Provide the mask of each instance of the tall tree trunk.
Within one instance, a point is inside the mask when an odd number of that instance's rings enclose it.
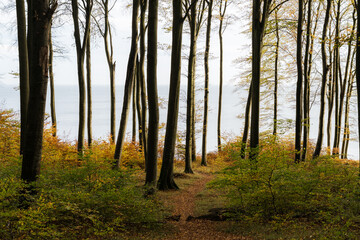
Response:
[[[52,37],[51,30],[50,28],[49,43],[49,70],[50,90],[50,105],[51,113],[52,131],[52,135],[55,137],[57,133],[57,122],[56,118],[55,101],[55,89],[54,82],[53,63],[53,50]]]
[[[196,18],[197,6],[197,0],[191,0],[191,7],[190,11],[191,13],[189,16],[190,20],[189,25],[190,23],[190,49],[188,65],[188,74],[187,97],[187,103],[186,126],[185,159],[185,173],[193,173],[192,167],[193,155],[193,142],[194,144],[193,137],[194,137],[193,132],[195,129],[193,118],[195,101],[194,97],[195,77],[195,69],[196,47],[196,24],[197,16]]]
[[[85,101],[86,95],[85,97],[86,91],[85,87],[84,66],[84,62],[86,46],[90,33],[90,20],[91,14],[86,15],[85,30],[83,35],[82,44],[81,41],[79,22],[79,18],[78,1],[76,0],[72,0],[72,13],[74,24],[74,32],[75,42],[77,54],[77,69],[78,73],[79,95],[79,119],[78,140],[78,144],[77,148],[80,158],[83,154],[84,146],[85,118]],[[89,8],[90,13],[93,5],[93,0],[86,0],[84,8]]]
[[[243,134],[242,138],[242,142],[241,146],[240,155],[242,159],[245,159],[246,154],[245,153],[245,149],[246,151],[248,137],[249,133],[250,117],[251,104],[252,96],[252,84],[250,84],[250,86],[248,94],[247,102],[245,110],[245,117],[244,122],[245,120]]]
[[[301,160],[304,161],[306,160],[308,142],[309,138],[310,117],[309,113],[310,107],[309,101],[310,83],[310,74],[309,70],[310,66],[309,58],[311,41],[310,37],[311,33],[311,28],[312,20],[311,22],[312,4],[312,0],[308,0],[307,5],[308,3],[307,16],[306,39],[305,51],[304,64],[304,72],[303,70],[304,77],[304,81],[303,108],[303,119],[304,117],[303,124],[303,140],[302,153]]]
[[[203,166],[207,166],[207,150],[206,146],[207,142],[207,138],[208,106],[209,84],[209,59],[210,43],[212,12],[213,0],[209,0],[208,5],[208,16],[207,20],[206,39],[206,43],[204,57],[205,79],[204,100],[204,111],[203,128],[202,149],[202,158],[201,165]]]
[[[31,4],[28,7],[29,16],[33,16],[29,20],[30,26],[33,30],[34,35],[29,40],[29,44],[31,44],[31,51],[29,54],[29,58],[32,63],[29,77],[30,83],[30,91],[27,120],[25,143],[24,148],[21,175],[21,179],[28,183],[36,180],[40,172],[40,166],[42,150],[43,134],[45,111],[47,87],[48,81],[49,37],[51,26],[51,19],[57,5],[56,3],[50,8],[48,0],[29,0]]]
[[[87,127],[88,143],[88,147],[90,148],[92,144],[92,97],[91,88],[92,90],[91,83],[91,49],[90,38],[89,36],[86,46],[86,68],[87,92]],[[91,13],[86,13],[89,14]]]
[[[279,46],[280,42],[279,27],[278,11],[276,8],[275,13],[275,31],[276,37],[275,56],[274,76],[274,94],[273,92],[274,98],[274,104],[273,123],[273,135],[276,136],[277,134],[277,122],[278,102],[278,75],[279,55]]]
[[[147,70],[147,87],[148,93],[149,115],[148,143],[148,150],[147,148],[148,159],[147,157],[148,162],[146,172],[146,184],[152,185],[156,183],[157,173],[158,142],[159,118],[158,96],[157,87],[157,52],[158,18],[158,0],[149,1],[148,31],[148,44],[147,61],[148,65]]]
[[[356,24],[356,9],[354,9],[352,17],[353,17],[353,25],[351,34],[350,39],[348,43],[348,52],[351,52],[351,60],[347,62],[345,75],[348,83],[348,86],[346,94],[345,106],[344,125],[344,129],[342,145],[341,156],[342,159],[347,159],[348,144],[350,139],[350,126],[349,119],[350,105],[350,101],[353,89],[354,76],[353,74],[354,58],[356,53],[355,48],[353,51],[352,48],[352,43],[354,39]]]
[[[131,48],[128,61],[126,78],[124,90],[123,106],[121,115],[119,132],[116,144],[114,158],[116,161],[115,168],[120,168],[122,148],[123,148],[126,131],[127,119],[128,119],[129,107],[131,100],[132,89],[133,87],[134,76],[136,73],[136,58],[138,50],[137,43],[138,45],[138,22],[139,4],[139,0],[133,0],[132,25],[132,35]]]
[[[334,155],[338,155],[339,151],[338,145],[339,141],[341,125],[341,120],[340,122],[342,107],[340,101],[341,89],[342,81],[341,77],[340,60],[340,38],[339,40],[340,34],[340,2],[342,1],[338,1],[336,13],[335,34],[334,57],[334,64],[333,62],[334,70],[334,74],[333,79],[335,86],[335,126],[333,148],[332,154]]]
[[[139,143],[140,149],[144,148],[143,147],[143,134],[142,119],[142,115],[141,100],[140,102],[141,97],[140,88],[141,88],[140,83],[140,69],[139,65],[140,65],[139,61],[139,57],[137,55],[136,68],[136,97],[135,102],[136,100],[136,105],[138,125]]]
[[[360,136],[360,22],[358,19],[357,24],[357,28],[356,47],[356,75],[357,97],[358,117],[358,136]],[[359,16],[360,14],[360,5],[358,1],[357,2],[356,6],[357,16]],[[358,140],[359,146],[359,153],[360,151],[360,140]],[[360,163],[359,165],[359,175],[360,173]]]
[[[223,6],[223,0],[220,0],[219,15],[220,16],[219,21],[219,29],[218,33],[219,37],[220,55],[220,64],[219,68],[220,72],[219,83],[219,92],[218,109],[217,130],[217,139],[218,151],[221,151],[221,122],[222,106],[222,102],[223,82],[223,22],[227,7],[228,3],[226,0]]]
[[[324,23],[323,28],[321,45],[322,63],[322,80],[321,87],[320,104],[319,125],[317,141],[313,155],[313,158],[317,158],[320,154],[322,146],[323,138],[324,124],[325,102],[325,95],[326,89],[327,75],[329,68],[327,63],[326,48],[326,39],[330,14],[331,4],[331,0],[327,0],[326,11]]]
[[[135,143],[136,141],[136,115],[137,109],[136,102],[137,96],[136,92],[137,88],[137,67],[136,65],[133,83],[133,87],[132,104],[132,143]]]
[[[259,0],[253,0],[252,33],[252,78],[251,87],[252,91],[251,96],[251,118],[250,141],[250,159],[255,162],[258,154],[259,140],[259,126],[260,100],[260,89],[261,67],[261,58],[263,43],[263,39],[268,18],[270,11],[269,11],[272,0],[264,0],[263,3]],[[260,10],[262,5],[262,11]]]
[[[170,84],[169,95],[166,130],[164,148],[163,158],[160,175],[158,183],[158,189],[161,190],[178,189],[173,176],[173,166],[177,133],[177,129],[179,106],[180,85],[181,73],[181,58],[182,36],[182,29],[184,20],[182,16],[182,0],[173,0],[173,12],[172,35],[172,44],[171,63]]]
[[[297,58],[297,77],[296,100],[296,112],[295,135],[295,162],[299,162],[301,158],[301,147],[302,119],[303,121],[302,112],[302,97],[303,93],[302,89],[303,81],[302,56],[302,39],[303,11],[303,0],[299,0],[298,7],[298,16],[297,39],[297,54],[296,52]]]
[[[28,53],[28,49],[26,33],[26,24],[25,9],[25,5],[24,0],[16,0],[17,25],[18,37],[19,64],[20,82],[20,112],[21,118],[20,122],[21,122],[20,150],[20,154],[23,153],[25,137],[26,123],[26,118],[28,109],[29,89],[29,68]]]
[[[100,31],[102,34],[104,42],[106,58],[108,64],[110,79],[110,142],[115,144],[115,132],[116,110],[116,102],[115,79],[115,74],[116,64],[113,60],[113,50],[112,35],[111,28],[109,20],[109,0],[100,1],[104,10],[104,29],[103,33],[100,26],[98,26]]]
[[[147,113],[147,98],[146,94],[145,73],[144,67],[145,61],[145,35],[146,29],[145,24],[146,12],[148,1],[149,0],[142,0],[141,3],[141,7],[140,30],[140,51],[139,74],[139,82],[141,95],[142,125],[142,130],[143,132],[142,137],[143,137],[142,141],[143,143],[142,148],[145,158],[145,168],[147,168]]]

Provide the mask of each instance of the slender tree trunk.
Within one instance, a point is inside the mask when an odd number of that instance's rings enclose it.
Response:
[[[86,68],[87,92],[87,127],[88,143],[88,147],[90,148],[92,144],[92,93],[91,88],[92,90],[91,83],[91,49],[90,38],[89,36],[86,46]],[[91,13],[86,13],[89,14]]]
[[[207,135],[208,113],[208,106],[209,84],[209,58],[211,30],[212,10],[213,0],[209,0],[208,5],[208,15],[207,22],[206,39],[206,43],[204,57],[205,79],[204,100],[204,111],[203,128],[202,149],[202,158],[201,165],[203,166],[207,166],[207,150],[206,146],[207,142]]]
[[[142,125],[142,130],[143,132],[142,137],[143,137],[142,141],[143,143],[142,148],[144,153],[145,159],[145,167],[147,170],[147,114],[147,98],[146,94],[145,73],[144,67],[145,61],[145,35],[146,29],[145,24],[146,12],[148,1],[146,0],[142,0],[141,3],[141,7],[140,30],[140,51],[139,74],[139,82],[141,95]]]
[[[120,122],[119,134],[117,139],[114,157],[116,161],[115,168],[120,168],[122,148],[123,148],[126,131],[127,119],[128,119],[129,107],[131,100],[132,89],[133,87],[134,76],[136,72],[136,58],[138,50],[137,46],[138,42],[138,22],[139,4],[139,0],[133,0],[132,25],[132,35],[131,48],[128,61],[126,78],[124,90],[124,95],[122,112]]]
[[[185,173],[193,173],[192,167],[193,155],[193,143],[194,145],[193,136],[194,138],[193,132],[195,127],[193,122],[194,106],[195,103],[194,98],[195,75],[194,71],[195,69],[196,47],[196,20],[197,3],[196,5],[197,0],[191,0],[190,21],[190,49],[188,65],[188,74],[187,97],[187,103],[186,126],[185,161]]]
[[[143,147],[143,134],[142,117],[142,111],[140,97],[141,99],[140,86],[140,69],[139,65],[140,65],[138,56],[137,55],[136,68],[136,100],[136,107],[138,119],[138,127],[139,145],[141,150]]]
[[[56,118],[55,101],[55,91],[54,82],[53,63],[53,50],[52,37],[51,30],[50,28],[49,43],[49,70],[50,90],[50,105],[51,113],[52,131],[52,135],[55,137],[57,133],[57,122]]]
[[[302,36],[303,14],[303,0],[299,0],[298,9],[299,7],[297,34],[297,72],[298,70],[297,77],[296,102],[296,112],[295,135],[295,162],[299,162],[301,158],[301,147],[302,119],[303,121],[302,112],[302,99],[303,93],[302,89],[303,81],[302,56]]]
[[[321,87],[320,104],[319,125],[317,141],[313,155],[313,158],[317,158],[320,154],[322,146],[323,138],[324,124],[325,102],[327,75],[329,68],[327,63],[326,48],[326,39],[328,26],[330,15],[331,4],[331,0],[327,0],[326,11],[324,23],[323,28],[321,45],[322,63],[322,80]]]
[[[342,82],[341,78],[340,61],[340,42],[339,38],[340,30],[340,1],[338,1],[336,13],[335,34],[334,57],[334,74],[333,79],[335,86],[335,100],[334,98],[335,104],[335,126],[333,148],[332,154],[334,155],[338,155],[339,151],[338,145],[339,141],[341,125],[340,119],[341,115],[340,111],[342,111],[342,107],[340,102],[341,88]]]
[[[274,80],[274,94],[273,92],[274,98],[274,102],[273,129],[273,135],[276,136],[277,134],[277,122],[278,102],[278,75],[279,55],[279,47],[280,41],[278,17],[278,10],[275,10],[275,22],[276,40],[275,53]]]
[[[115,74],[116,64],[113,60],[113,48],[111,28],[109,20],[109,0],[103,0],[105,1],[101,1],[102,6],[104,10],[104,31],[102,34],[104,42],[106,58],[108,64],[110,79],[110,142],[113,144],[115,141],[115,132],[116,110],[116,102],[115,79]],[[99,29],[101,29],[100,27],[99,25]]]
[[[247,102],[245,110],[245,117],[244,122],[245,120],[243,134],[242,139],[242,143],[240,153],[241,158],[244,159],[246,155],[245,152],[247,146],[247,142],[249,133],[250,117],[251,104],[252,94],[252,84],[250,84],[249,92],[248,95]]]
[[[170,84],[169,95],[166,130],[163,157],[160,176],[158,183],[158,189],[161,190],[178,189],[173,176],[173,166],[177,133],[177,129],[179,106],[180,85],[181,73],[181,58],[182,36],[182,29],[184,20],[182,16],[182,0],[173,0],[173,12],[172,35],[172,44],[171,63]]]
[[[303,119],[304,117],[303,124],[303,140],[302,153],[301,160],[304,161],[306,160],[308,142],[309,138],[309,128],[310,124],[309,117],[310,117],[309,112],[309,106],[310,108],[309,99],[309,94],[310,88],[309,90],[310,84],[309,59],[311,39],[310,40],[311,30],[311,26],[312,22],[311,20],[312,4],[312,0],[308,0],[307,5],[308,3],[307,16],[306,39],[305,51],[304,64],[304,72],[303,70],[304,78],[303,82],[304,80],[303,109]]]
[[[219,81],[219,92],[218,109],[217,130],[217,137],[218,151],[221,151],[221,124],[222,104],[223,83],[223,22],[227,7],[228,1],[225,1],[224,6],[223,4],[223,0],[220,0],[219,15],[220,16],[219,21],[219,27],[218,36],[219,34],[220,57],[219,64],[220,64],[219,68],[220,72]]]
[[[356,24],[356,9],[354,9],[352,17],[353,17],[353,26],[349,42],[348,43],[348,52],[351,52],[351,60],[347,62],[346,71],[346,77],[348,84],[347,83],[348,86],[346,94],[345,106],[344,125],[344,131],[342,145],[341,156],[343,159],[347,159],[348,143],[349,145],[350,135],[350,126],[349,119],[350,105],[350,101],[353,89],[354,76],[353,72],[354,60],[356,53],[355,48],[353,51],[352,48],[352,43],[354,39]]]
[[[136,73],[134,74],[133,87],[132,104],[132,143],[135,143],[136,141],[136,115],[137,109],[136,102],[137,96],[136,92],[137,88],[137,65],[135,69]]]
[[[85,97],[86,91],[85,87],[84,66],[84,62],[86,46],[90,33],[90,20],[91,14],[86,15],[85,31],[83,35],[82,44],[81,42],[79,22],[78,5],[78,0],[72,0],[72,12],[74,24],[74,30],[75,42],[77,54],[77,67],[78,73],[79,95],[79,119],[78,140],[78,144],[77,149],[80,156],[83,156],[84,143],[85,121],[85,101],[86,95]],[[84,2],[86,8],[89,8],[89,12],[91,12],[93,1],[91,0],[87,0]]]
[[[258,154],[259,140],[259,125],[260,117],[259,119],[260,107],[260,89],[261,67],[261,58],[263,43],[263,39],[268,18],[269,14],[269,10],[272,0],[264,0],[263,3],[259,0],[253,0],[252,33],[252,74],[251,91],[252,89],[251,98],[251,118],[250,141],[250,159],[255,162]],[[262,11],[260,10],[262,5]]]
[[[358,136],[360,136],[360,22],[358,19],[357,23],[357,27],[356,46],[356,75],[357,97],[358,117]],[[357,16],[359,16],[360,12],[360,5],[358,1],[356,6]],[[360,140],[358,140],[359,146],[359,153],[360,151]],[[360,160],[359,162],[359,176],[360,174]]]
[[[350,138],[350,125],[349,121],[350,105],[350,100],[352,93],[353,87],[353,83],[354,79],[351,75],[349,78],[349,86],[347,90],[345,105],[344,127],[343,141],[342,143],[341,158],[343,159],[347,159],[347,155],[348,145]]]
[[[20,118],[21,125],[20,134],[21,132],[20,141],[20,154],[23,153],[26,128],[26,118],[28,109],[29,89],[29,71],[28,50],[26,32],[26,24],[25,9],[25,5],[24,0],[16,0],[17,25],[18,37],[19,64],[20,82],[20,113],[21,117]]]
[[[157,84],[157,52],[158,18],[158,0],[149,1],[148,40],[148,44],[147,61],[148,65],[147,70],[147,88],[148,92],[149,114],[148,144],[147,155],[148,153],[148,162],[146,172],[146,184],[151,185],[156,184],[157,172],[158,144],[159,115],[158,99]]]
[[[21,174],[21,179],[28,183],[36,180],[40,172],[40,166],[42,150],[43,134],[45,112],[46,98],[48,80],[49,38],[51,26],[51,19],[57,5],[55,3],[51,8],[49,5],[49,1],[43,0],[30,0],[30,8],[28,8],[29,16],[38,16],[29,18],[29,23],[34,32],[34,36],[29,39],[32,50],[29,55],[29,59],[33,63],[31,67],[33,67],[30,72],[29,78],[30,84],[29,108],[27,119],[26,133]]]

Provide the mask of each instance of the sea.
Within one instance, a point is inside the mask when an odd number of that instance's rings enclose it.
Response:
[[[58,135],[63,140],[76,142],[78,127],[78,85],[55,85],[55,99]],[[221,127],[223,142],[230,140],[242,135],[242,131],[244,123],[243,117],[245,110],[246,100],[248,93],[246,89],[240,90],[235,86],[229,84],[223,86],[223,91]],[[93,135],[93,139],[107,139],[110,133],[110,87],[106,85],[92,85],[93,115],[92,121]],[[207,152],[216,151],[217,147],[217,129],[218,99],[219,87],[216,85],[210,85],[209,90],[209,108],[208,119]],[[20,94],[19,87],[15,85],[0,83],[0,109],[12,109],[19,113],[20,105]],[[196,137],[197,153],[201,155],[202,135],[202,124],[204,92],[201,86],[196,89],[196,114],[197,118],[196,129]],[[169,86],[165,85],[159,85],[158,90],[160,113],[160,138],[165,135],[165,130],[167,111],[167,102],[169,91]],[[295,117],[294,102],[288,102],[285,99],[280,102],[280,116],[290,124],[286,130],[289,135],[294,131],[294,122],[292,121]],[[178,131],[180,135],[184,135],[186,123],[186,86],[181,86],[180,97],[180,109],[178,125]],[[116,85],[116,121],[117,125],[116,132],[118,131],[122,107],[124,86]],[[310,139],[315,142],[317,134],[318,118],[317,114],[311,114]],[[358,142],[352,138],[349,148],[349,158],[354,159],[359,159],[358,148]],[[271,114],[262,117],[260,125],[262,132],[267,131],[271,131]],[[130,139],[133,119],[132,118],[132,109],[131,106],[127,126],[127,138]],[[50,113],[50,108],[49,99],[50,95],[48,89],[46,109],[48,117]],[[356,139],[357,126],[352,128],[352,137]],[[312,112],[318,112],[316,105]],[[324,146],[326,143],[326,136],[324,136]]]
[[[77,137],[78,125],[78,112],[79,106],[77,85],[60,85],[55,87],[55,104],[58,132],[58,136],[63,139],[69,141],[75,141]],[[92,117],[93,139],[107,139],[110,133],[110,87],[105,85],[94,85],[92,88]],[[238,116],[244,111],[239,94],[235,91],[233,86],[223,86],[223,92],[222,115],[221,131],[225,141],[241,134],[241,130],[243,126],[242,121]],[[208,151],[215,151],[217,148],[217,125],[218,103],[218,86],[210,86],[209,95],[208,131],[207,144]],[[5,84],[0,84],[0,109],[12,109],[19,113],[20,105],[20,92],[18,86]],[[158,89],[160,112],[159,120],[162,127],[159,134],[165,135],[165,128],[167,112],[167,103],[169,87],[165,85],[160,85]],[[201,88],[197,90],[196,98],[197,104],[196,108],[197,120],[197,138],[198,154],[201,150],[202,126],[203,106],[204,91]],[[181,87],[179,122],[178,122],[179,133],[185,130],[186,108],[186,86]],[[116,86],[116,119],[117,127],[116,131],[118,131],[120,122],[120,118],[122,107],[124,86]],[[130,138],[133,121],[132,116],[132,108],[131,106],[127,126],[127,137]],[[49,118],[50,110],[49,100],[50,94],[48,89],[46,108],[46,112]]]

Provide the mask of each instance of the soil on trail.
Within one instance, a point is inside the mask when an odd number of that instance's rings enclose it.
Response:
[[[249,239],[244,237],[243,237],[221,231],[222,228],[226,226],[229,222],[214,221],[199,219],[194,219],[190,221],[186,221],[189,216],[194,216],[194,212],[197,194],[203,191],[206,185],[214,176],[210,174],[198,173],[199,179],[197,179],[188,187],[180,190],[171,196],[170,195],[167,203],[171,204],[173,208],[173,217],[181,215],[179,221],[172,221],[169,223],[174,225],[175,233],[163,239],[182,239],[186,240],[191,239],[198,240],[202,239],[206,240],[211,239]]]

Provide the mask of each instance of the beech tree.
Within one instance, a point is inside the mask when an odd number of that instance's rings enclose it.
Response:
[[[299,0],[298,5],[298,13],[297,44],[296,56],[297,68],[297,76],[296,99],[296,103],[295,136],[295,162],[299,162],[301,158],[301,142],[302,124],[302,120],[303,120],[302,116],[303,110],[302,112],[303,84],[303,80],[302,45],[302,41],[303,9],[303,0]]]
[[[228,0],[220,0],[219,11],[219,28],[218,33],[220,45],[220,61],[219,59],[220,63],[219,70],[220,68],[219,85],[219,92],[218,109],[217,130],[217,140],[218,150],[221,150],[221,122],[222,106],[222,102],[223,82],[223,41],[224,23],[224,19],[226,12],[228,4]]]
[[[147,151],[147,158],[146,179],[146,183],[151,185],[155,183],[157,176],[157,168],[158,146],[159,115],[158,97],[157,88],[157,42],[158,20],[158,0],[150,0],[149,3],[148,30],[148,42],[147,65],[147,85],[148,97],[149,117],[149,121]]]
[[[113,1],[112,5],[109,5],[109,0],[96,0],[96,2],[100,7],[101,15],[103,18],[103,24],[95,18],[96,23],[99,31],[104,41],[105,50],[106,58],[109,70],[110,80],[110,133],[111,137],[110,138],[112,143],[115,143],[115,132],[116,106],[115,83],[115,79],[116,63],[113,58],[113,44],[112,31],[109,18],[109,14],[112,9],[117,1]]]
[[[141,10],[140,17],[140,49],[139,53],[140,57],[137,69],[138,69],[138,80],[140,89],[141,99],[141,121],[142,143],[142,148],[145,158],[145,165],[147,165],[147,96],[146,92],[145,73],[144,67],[145,63],[145,54],[146,50],[145,39],[146,27],[145,23],[146,13],[148,2],[148,0],[141,0],[140,5]]]
[[[323,26],[321,45],[322,67],[322,80],[321,84],[320,103],[319,125],[317,141],[315,149],[313,154],[313,158],[315,158],[319,156],[321,151],[323,139],[324,123],[325,103],[326,85],[327,81],[327,77],[329,69],[327,61],[326,46],[326,40],[327,34],[330,15],[331,4],[332,2],[331,0],[327,0],[325,18]]]
[[[79,119],[78,138],[78,142],[77,149],[80,156],[84,155],[83,154],[84,144],[85,120],[85,114],[86,110],[85,108],[86,102],[85,104],[86,94],[85,84],[84,67],[84,62],[86,50],[86,45],[88,41],[90,33],[90,22],[91,14],[86,14],[85,21],[84,25],[85,27],[82,39],[80,34],[79,13],[79,7],[78,0],[72,0],[72,14],[74,25],[74,33],[77,56],[78,85],[79,83]],[[84,4],[83,7],[87,12],[91,13],[92,8],[93,4],[93,0],[88,0],[81,2]]]
[[[126,77],[124,89],[124,94],[122,111],[121,115],[119,132],[116,144],[114,158],[116,161],[115,168],[120,168],[121,156],[123,146],[126,132],[126,128],[129,111],[129,107],[131,100],[131,96],[133,89],[133,82],[135,77],[136,71],[136,58],[138,51],[138,26],[139,4],[139,0],[133,0],[132,23],[132,30],[131,47],[128,61]]]
[[[28,110],[29,88],[29,68],[28,53],[28,49],[26,31],[26,26],[25,5],[24,0],[16,0],[17,27],[18,35],[18,41],[19,63],[20,87],[20,121],[21,125],[20,134],[21,134],[20,139],[20,154],[24,153],[23,152],[25,137],[27,110]]]
[[[177,132],[177,128],[179,108],[180,83],[181,75],[181,60],[182,38],[183,23],[185,18],[182,15],[182,0],[172,0],[173,8],[172,37],[171,63],[170,84],[167,116],[165,140],[163,158],[160,175],[158,182],[158,189],[160,190],[179,189],[174,180],[173,168],[175,149]]]
[[[206,40],[204,56],[205,81],[204,94],[204,113],[203,126],[202,147],[202,156],[201,165],[206,166],[207,164],[207,138],[208,106],[209,84],[209,58],[210,44],[211,26],[212,16],[213,0],[209,0],[208,3],[208,10],[207,23],[206,36]]]
[[[23,151],[23,157],[21,175],[21,179],[28,183],[36,180],[40,172],[40,166],[42,150],[43,134],[47,88],[48,82],[49,38],[51,26],[51,20],[54,12],[57,6],[57,2],[50,3],[48,0],[28,0],[28,6],[29,28],[32,28],[32,34],[29,35],[28,42],[31,46],[31,50],[28,55],[31,65],[29,78],[30,88],[26,126],[26,133]]]
[[[261,63],[261,57],[263,45],[263,39],[268,18],[270,14],[270,7],[273,0],[253,0],[252,28],[252,75],[251,90],[252,88],[251,97],[251,119],[250,142],[250,158],[254,160],[256,159],[258,150],[259,142],[259,130],[260,98],[260,85]]]

